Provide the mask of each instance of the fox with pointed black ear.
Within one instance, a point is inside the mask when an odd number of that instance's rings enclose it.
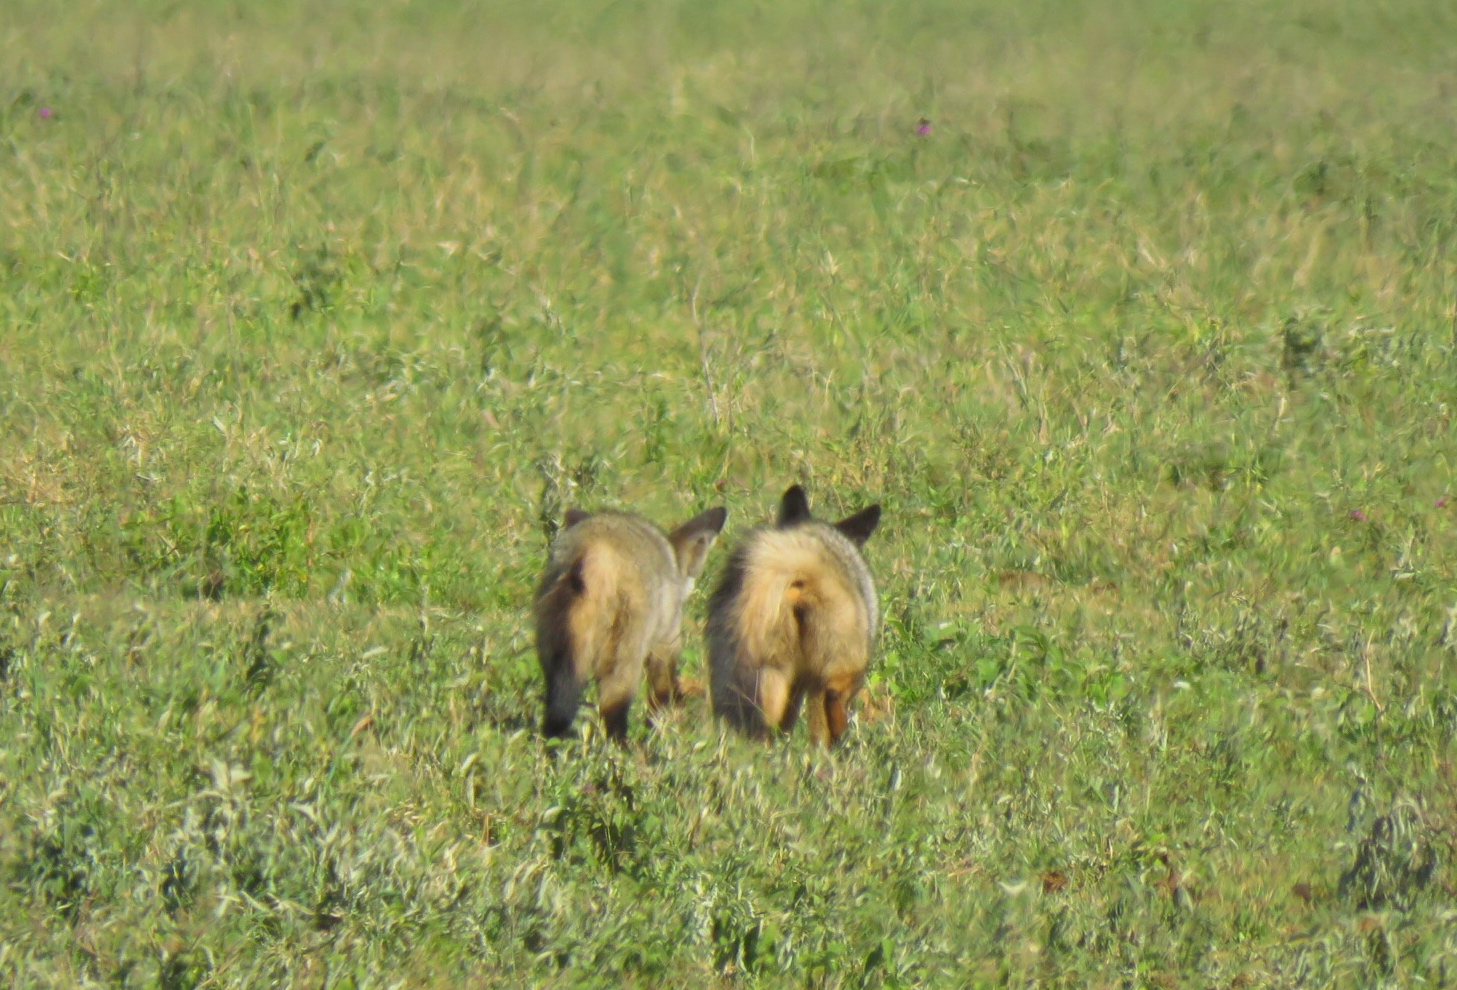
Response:
[[[681,697],[676,670],[680,648],[683,605],[726,519],[726,509],[719,507],[707,510],[666,535],[652,523],[634,514],[606,511],[594,514],[568,509],[563,530],[555,540],[535,600],[536,642],[545,684],[542,733],[549,738],[568,735],[589,680],[597,681],[599,712],[609,737],[625,743],[630,705],[638,692],[645,664],[650,684],[650,712]]]
[[[879,524],[881,508],[874,504],[832,525],[812,517],[804,490],[797,485],[784,492],[776,525],[751,531],[731,555],[721,581],[710,599],[707,632],[713,709],[717,715],[741,731],[761,739],[792,729],[807,702],[810,738],[816,743],[832,746],[846,730],[850,703],[864,683],[879,619],[875,586],[859,550]]]

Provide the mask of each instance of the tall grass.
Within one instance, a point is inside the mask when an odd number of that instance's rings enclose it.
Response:
[[[1457,397],[1455,11],[1443,3],[755,3],[24,3],[9,4],[0,43],[0,980],[18,986],[1443,986],[1454,963],[1454,504],[1449,504]],[[872,683],[844,749],[825,757],[797,738],[767,749],[724,736],[698,700],[618,753],[595,737],[550,751],[534,736],[538,686],[525,614],[547,535],[565,506],[628,506],[666,520],[724,501],[733,532],[766,519],[791,481],[831,512],[879,499],[887,514],[868,551],[886,612]]]

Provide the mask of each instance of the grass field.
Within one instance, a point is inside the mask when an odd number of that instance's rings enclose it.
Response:
[[[13,0],[0,23],[0,985],[20,987],[1431,987],[1457,984],[1457,79],[1457,7],[1435,0],[832,3],[827,0],[72,2]],[[668,523],[726,503],[729,544],[797,481],[825,515],[881,500],[885,522],[866,548],[885,612],[873,677],[844,747],[823,756],[800,735],[767,748],[724,735],[699,698],[618,753],[594,735],[549,751],[535,735],[540,696],[527,610],[548,537],[565,507],[627,506]],[[687,673],[701,678],[702,592],[689,605]]]

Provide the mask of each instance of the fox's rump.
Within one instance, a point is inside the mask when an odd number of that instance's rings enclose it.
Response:
[[[758,531],[732,555],[722,581],[710,602],[708,634],[714,710],[732,723],[756,735],[765,732],[765,684],[776,681],[792,697],[859,685],[869,661],[877,608],[868,575],[852,548],[840,546],[836,535],[810,527]]]
[[[595,679],[603,727],[617,741],[626,741],[628,711],[646,668],[652,689],[651,703],[662,705],[680,697],[676,672],[683,600],[724,523],[726,512],[722,507],[707,510],[666,534],[644,518],[629,513],[609,511],[594,514],[568,509],[565,526],[554,540],[534,604],[538,654],[545,683],[545,735],[567,735],[587,682]]]
[[[813,518],[803,488],[794,484],[783,495],[775,524],[751,532],[734,552],[710,601],[707,634],[714,712],[738,730],[763,738],[776,731],[788,732],[807,706],[811,740],[832,746],[846,730],[849,704],[865,682],[878,616],[874,583],[859,550],[880,522],[880,505],[871,505],[831,525]]]
[[[582,546],[553,579],[549,573],[537,605],[538,642],[562,641],[563,659],[579,681],[584,681],[610,673],[624,656],[639,656],[646,652],[658,617],[651,605],[651,596],[630,562],[609,541],[591,541]]]
[[[792,667],[807,676],[829,676],[831,665],[862,666],[868,658],[871,622],[870,606],[854,580],[818,532],[797,530],[767,531],[749,545],[743,559],[744,575],[731,613],[737,628],[738,652],[743,659],[756,658],[763,664]]]
[[[535,613],[538,654],[545,681],[543,734],[550,738],[569,734],[587,684],[604,664],[614,667],[624,631],[620,563],[605,545],[587,543],[574,547],[574,552],[549,568],[538,591]]]

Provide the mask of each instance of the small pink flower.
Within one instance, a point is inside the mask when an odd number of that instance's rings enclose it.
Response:
[[[53,117],[54,111],[49,106],[44,106],[37,109],[37,116],[43,119],[49,119]]]
[[[1449,497],[1444,495],[1436,500],[1435,505],[1438,508],[1444,508],[1448,503]]]
[[[1349,518],[1357,522],[1361,522],[1363,523],[1369,521],[1367,516],[1361,509],[1354,509],[1349,512]]]
[[[920,118],[916,129],[916,133],[921,136],[929,136],[932,131],[932,125],[929,119],[924,117]]]

